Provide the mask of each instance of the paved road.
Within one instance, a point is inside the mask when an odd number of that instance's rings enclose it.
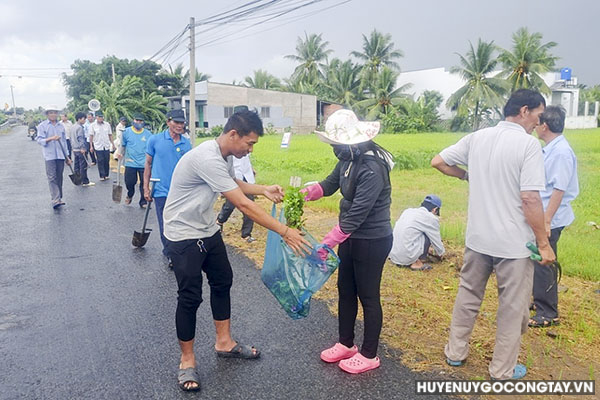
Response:
[[[9,135],[0,135],[0,190],[2,203],[0,217],[0,399],[7,399],[239,399],[415,399],[413,382],[418,376],[389,357],[383,357],[381,369],[358,376],[348,375],[334,365],[326,365],[319,360],[318,353],[336,337],[336,320],[320,302],[313,302],[311,314],[306,320],[293,321],[286,316],[261,282],[259,272],[249,260],[231,250],[230,254],[235,276],[232,292],[233,328],[235,338],[263,349],[259,361],[226,360],[216,358],[212,347],[214,331],[207,301],[199,309],[196,351],[203,388],[200,394],[185,394],[177,387],[175,376],[178,363],[178,349],[175,332],[176,282],[160,253],[158,233],[154,231],[144,249],[134,249],[130,243],[133,230],[140,226],[144,212],[136,206],[116,205],[111,200],[111,181],[99,182],[92,188],[74,187],[65,175],[64,194],[65,207],[58,211],[52,210],[40,147],[25,137],[25,128],[17,128]],[[97,169],[92,167],[89,176],[98,182]],[[156,217],[152,212],[149,225],[156,229]]]

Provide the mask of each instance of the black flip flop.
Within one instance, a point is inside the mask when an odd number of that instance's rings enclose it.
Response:
[[[217,356],[225,358],[232,358],[251,359],[255,359],[260,356],[260,352],[252,346],[242,345],[238,343],[229,351],[216,351]],[[253,353],[253,349],[257,351]]]
[[[184,391],[192,392],[200,390],[200,382],[198,374],[194,367],[190,367],[183,369],[179,369],[178,374],[178,384],[180,388]],[[196,383],[196,386],[186,387],[186,383],[190,383],[191,382]]]

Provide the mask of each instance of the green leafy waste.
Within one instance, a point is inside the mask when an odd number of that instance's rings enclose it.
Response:
[[[286,221],[287,226],[297,229],[301,229],[304,223],[303,214],[304,198],[305,194],[300,192],[300,188],[296,187],[289,187],[286,191],[283,202],[284,208],[284,214]]]

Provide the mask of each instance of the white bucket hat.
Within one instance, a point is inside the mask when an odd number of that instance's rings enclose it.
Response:
[[[52,105],[47,105],[45,108],[45,113],[49,112],[50,111],[60,111],[60,109],[57,105],[51,104]]]
[[[333,113],[327,120],[325,127],[325,131],[315,131],[321,141],[330,144],[340,144],[351,145],[366,142],[373,139],[379,133],[380,127],[380,122],[363,121],[359,121],[354,112],[345,109],[341,109]]]

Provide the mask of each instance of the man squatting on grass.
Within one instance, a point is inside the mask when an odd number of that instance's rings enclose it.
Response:
[[[467,172],[458,165],[467,166],[469,187],[468,218],[465,245],[464,264],[461,270],[459,287],[453,311],[449,340],[445,348],[446,362],[453,367],[463,365],[468,354],[470,336],[476,320],[490,274],[495,270],[498,288],[497,331],[494,352],[489,367],[491,379],[519,379],[526,375],[526,366],[517,363],[522,333],[526,332],[529,314],[528,307],[533,285],[534,264],[525,243],[536,239],[543,265],[551,264],[556,257],[549,243],[544,226],[544,213],[539,192],[545,189],[544,163],[540,143],[530,134],[539,123],[539,117],[545,109],[545,99],[538,93],[524,88],[513,93],[504,107],[505,120],[492,127],[471,133],[433,158],[431,165],[447,175],[463,179]]]
[[[562,136],[565,120],[565,110],[559,106],[548,106],[540,117],[540,123],[536,129],[538,137],[546,143],[543,150],[546,180],[546,188],[540,193],[544,207],[545,226],[546,234],[553,250],[557,255],[557,244],[563,229],[574,221],[575,217],[570,202],[576,198],[579,192],[577,173],[577,160],[574,153],[566,139]],[[556,281],[558,272],[539,264],[535,262],[534,274],[533,295],[536,315],[529,320],[529,327],[546,327],[559,323],[558,304],[558,285]]]
[[[193,348],[196,326],[196,312],[202,300],[202,270],[206,273],[211,292],[210,301],[216,332],[215,350],[218,356],[251,359],[259,357],[260,353],[256,348],[234,342],[230,332],[230,290],[232,283],[232,271],[213,208],[220,192],[243,213],[259,224],[280,234],[287,244],[297,253],[310,251],[310,246],[297,229],[289,228],[269,215],[255,203],[247,198],[247,194],[262,195],[275,202],[280,202],[283,197],[282,189],[279,185],[266,186],[250,184],[236,178],[233,166],[233,157],[240,158],[250,153],[263,132],[262,122],[256,112],[244,110],[234,113],[227,122],[222,133],[217,139],[204,142],[184,155],[175,168],[164,210],[164,232],[178,285],[178,300],[176,314],[176,330],[182,352],[178,375],[178,382],[181,389],[187,391],[200,389]]]

